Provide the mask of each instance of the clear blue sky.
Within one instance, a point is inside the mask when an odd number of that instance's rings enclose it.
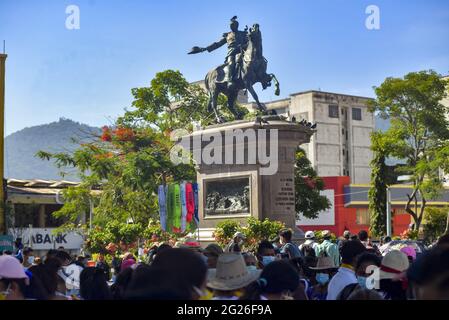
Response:
[[[0,40],[6,39],[7,63],[6,106],[6,134],[29,126],[55,121],[61,116],[92,125],[107,124],[129,106],[132,100],[130,88],[148,85],[156,72],[169,68],[180,70],[189,81],[203,79],[207,71],[223,61],[226,49],[222,48],[214,52],[195,55],[186,55],[193,45],[205,46],[219,39],[228,29],[229,19],[237,14],[242,28],[256,22],[260,24],[264,43],[264,55],[269,61],[269,71],[276,74],[281,83],[281,96],[285,97],[294,92],[313,89],[359,95],[373,96],[372,86],[380,84],[386,76],[400,76],[408,72],[431,68],[442,74],[449,74],[449,1],[417,1],[343,0],[275,1],[271,0],[241,1],[167,0],[162,1],[112,0],[0,0]],[[80,30],[65,29],[66,5],[75,4],[80,7]],[[370,3],[380,7],[380,30],[365,29],[366,8]],[[260,95],[263,101],[277,99],[270,87]]]

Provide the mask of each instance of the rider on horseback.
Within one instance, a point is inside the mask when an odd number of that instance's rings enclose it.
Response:
[[[230,25],[231,32],[224,33],[222,39],[212,44],[205,48],[201,48],[195,47],[191,53],[197,53],[206,51],[210,52],[226,44],[228,47],[228,51],[225,60],[226,67],[225,68],[225,78],[221,81],[217,81],[217,83],[228,83],[228,87],[232,86],[233,82],[237,77],[237,65],[241,63],[241,53],[245,48],[248,42],[247,32],[238,30],[239,24],[235,15],[231,20]]]

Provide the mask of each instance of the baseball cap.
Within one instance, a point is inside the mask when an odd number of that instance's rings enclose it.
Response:
[[[305,234],[305,238],[308,239],[314,238],[315,236],[314,232],[312,231],[307,231]]]
[[[25,272],[23,267],[17,258],[14,257],[10,255],[4,255],[0,256],[0,279],[28,279],[28,277]]]
[[[234,238],[239,237],[243,239],[246,239],[246,236],[241,232],[237,232],[234,234]]]

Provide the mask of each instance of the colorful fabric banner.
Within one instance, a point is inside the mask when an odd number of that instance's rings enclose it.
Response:
[[[192,221],[194,214],[195,206],[195,202],[192,185],[191,183],[186,183],[186,200],[187,214],[186,219],[187,223],[190,223]]]
[[[165,187],[161,184],[158,189],[158,194],[159,208],[160,218],[161,230],[166,231],[167,212],[166,201],[166,196]]]
[[[199,216],[198,209],[199,211],[198,204],[198,182],[197,184],[196,182],[192,184],[192,187],[194,195],[194,200],[195,204],[194,209],[194,219],[197,226],[199,225]]]
[[[175,200],[174,199],[174,185],[169,184],[167,187],[167,192],[166,196],[167,202],[167,211],[166,226],[166,230],[168,231],[172,231],[173,225]]]
[[[158,188],[158,194],[159,210],[161,229],[170,232],[183,233],[199,226],[198,183],[186,183],[178,184],[169,184],[165,186],[161,185]]]
[[[181,232],[185,232],[186,230],[186,218],[187,214],[186,197],[186,183],[181,183],[180,186],[181,206]]]
[[[177,229],[176,231],[181,229],[181,214],[182,216],[181,207],[181,198],[180,187],[177,183],[175,186],[174,184],[174,210],[173,223],[173,227]]]

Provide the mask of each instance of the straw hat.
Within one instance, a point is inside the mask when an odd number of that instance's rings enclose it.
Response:
[[[323,238],[324,237],[329,237],[331,236],[331,232],[328,230],[323,230],[321,234]]]
[[[382,260],[379,275],[380,279],[388,279],[399,278],[400,274],[404,272],[408,269],[409,265],[409,261],[406,254],[398,250],[392,250],[385,255]]]
[[[213,289],[224,291],[230,291],[239,289],[245,287],[254,281],[257,280],[262,270],[249,271],[246,266],[243,256],[239,253],[225,253],[220,255],[217,261],[217,265],[216,269],[209,269],[207,286]]]
[[[321,270],[336,269],[339,267],[335,266],[335,265],[332,258],[327,256],[323,256],[318,258],[316,267],[309,267],[310,269],[317,270]]]

